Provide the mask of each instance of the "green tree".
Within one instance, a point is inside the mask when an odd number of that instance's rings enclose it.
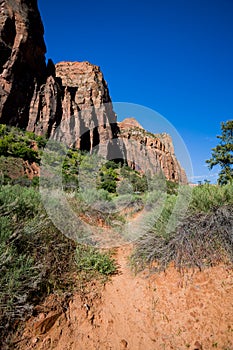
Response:
[[[212,157],[206,161],[209,166],[209,169],[212,169],[214,166],[219,165],[221,169],[219,174],[218,183],[222,185],[233,181],[233,119],[225,122],[221,123],[222,134],[216,137],[220,139],[220,143],[216,147],[212,149]]]
[[[110,193],[116,193],[116,189],[117,185],[116,180],[117,182],[117,174],[115,170],[111,168],[106,168],[101,171],[100,174],[100,184],[98,187],[107,191]]]

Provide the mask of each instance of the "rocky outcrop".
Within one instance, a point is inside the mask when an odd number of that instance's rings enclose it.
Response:
[[[71,145],[83,150],[90,151],[101,146],[106,149],[101,153],[107,154],[110,141],[116,136],[116,116],[113,110],[112,105],[107,86],[99,67],[86,62],[62,62],[53,67],[52,61],[49,61],[50,69],[51,74],[47,78],[46,82],[38,89],[36,85],[30,107],[30,116],[27,130],[35,132],[37,134],[46,134],[51,135]]]
[[[55,65],[49,60],[47,66],[45,62],[45,54],[46,50],[43,37],[44,31],[37,5],[37,0],[0,0],[0,90],[0,122],[20,127],[34,132],[39,135],[51,135],[55,138],[77,148],[91,152],[96,149],[101,155],[110,159],[123,158],[134,168],[143,171],[151,169],[152,173],[161,171],[165,174],[166,178],[173,181],[186,182],[186,177],[175,156],[171,139],[167,134],[157,135],[149,134],[134,120],[128,119],[118,125],[109,94],[108,88],[99,67],[86,62],[61,62]]]
[[[125,153],[124,158],[126,159],[129,166],[138,171],[144,172],[148,171],[152,174],[157,174],[162,172],[168,180],[181,183],[187,183],[187,178],[184,169],[182,169],[174,153],[174,149],[171,137],[167,133],[159,134],[155,134],[148,132],[133,118],[128,118],[118,124],[120,132],[119,133],[119,137],[122,141],[125,147]]]
[[[34,162],[30,162],[21,158],[9,157],[5,157],[1,156],[0,159],[0,183],[7,183],[8,179],[13,180],[13,183],[27,183],[27,179],[28,179],[32,180],[34,177],[38,177],[40,174],[40,167]]]
[[[116,123],[116,116],[113,110],[112,105],[107,86],[99,67],[86,62],[61,62],[56,65],[56,76],[60,81],[62,89],[61,107],[62,111],[62,115],[59,133],[61,139],[64,137],[70,144],[74,143],[77,148],[89,151],[102,147],[102,154],[106,156],[112,140],[116,137],[117,132]]]
[[[46,75],[43,84],[35,84],[34,90],[30,104],[28,124],[27,123],[26,130],[35,132],[38,135],[45,135],[50,136],[53,129],[57,127],[60,122],[62,117],[61,102],[61,94],[62,94],[60,82],[57,79],[55,75],[55,67],[52,61],[50,59],[47,66]]]
[[[37,5],[37,0],[1,0],[0,5],[0,10],[1,14],[0,21],[0,111],[0,122],[18,126],[23,128],[27,127],[29,120],[29,109],[33,94],[36,86],[41,86],[45,79],[46,75],[46,70],[45,55],[46,49],[43,37],[44,31]]]
[[[113,111],[107,86],[99,67],[86,62],[61,62],[55,66],[50,59],[46,67],[45,54],[46,50],[43,37],[44,31],[37,5],[37,0],[5,0],[0,3],[1,12],[0,27],[1,32],[0,47],[1,52],[0,59],[0,122],[24,128],[37,134],[53,135],[60,125],[58,137],[70,144],[74,144],[79,148],[89,151],[101,144],[106,149],[107,144],[116,135],[116,117]],[[102,153],[108,153],[107,149]]]

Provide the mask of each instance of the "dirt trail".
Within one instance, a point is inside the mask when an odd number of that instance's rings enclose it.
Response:
[[[60,310],[54,306],[52,311],[46,315],[42,313],[28,321],[24,334],[25,340],[20,343],[22,350],[34,349],[39,350],[47,350],[51,349],[62,350],[119,350],[123,349],[138,350],[152,350],[173,349],[177,350],[190,349],[208,350],[212,349],[233,350],[233,272],[227,270],[224,266],[220,266],[207,269],[202,272],[196,271],[189,271],[182,277],[172,266],[164,273],[151,275],[146,271],[136,276],[131,272],[127,265],[127,258],[130,252],[130,247],[126,246],[119,249],[117,255],[119,266],[119,274],[113,277],[111,282],[107,284],[98,296],[84,302],[79,295],[75,295],[67,310]]]

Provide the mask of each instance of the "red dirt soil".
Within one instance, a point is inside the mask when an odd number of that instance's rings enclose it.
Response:
[[[223,265],[206,269],[202,272],[191,270],[182,275],[172,267],[159,274],[149,274],[149,271],[145,271],[135,276],[128,266],[127,259],[130,253],[130,247],[126,246],[118,249],[117,258],[119,265],[119,273],[96,294],[94,285],[88,299],[84,300],[76,293],[65,310],[58,306],[55,295],[47,299],[47,304],[51,310],[47,313],[42,312],[28,321],[22,338],[18,345],[21,350],[33,349],[38,350],[119,350],[123,349],[138,350],[176,350],[191,349],[208,350],[212,349],[233,350],[233,271],[228,269]]]

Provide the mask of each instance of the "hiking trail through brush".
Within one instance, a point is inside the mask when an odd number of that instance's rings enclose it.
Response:
[[[128,264],[128,257],[132,250],[132,245],[126,245],[117,249],[116,257],[119,267],[118,273],[97,293],[95,293],[95,282],[92,287],[85,303],[79,294],[75,294],[69,304],[68,309],[58,315],[54,310],[46,315],[42,313],[27,321],[24,334],[25,340],[20,343],[20,350],[27,350],[32,349],[45,350],[53,349],[60,350],[108,350],[129,349],[134,350],[187,349],[209,349],[216,345],[219,349],[233,349],[233,303],[233,272],[222,265],[209,268],[203,271],[189,270],[182,275],[171,266],[166,271],[159,274],[150,274],[148,269],[135,276]],[[43,322],[47,324],[51,320],[50,326],[40,327]],[[53,310],[52,301],[50,307]]]

